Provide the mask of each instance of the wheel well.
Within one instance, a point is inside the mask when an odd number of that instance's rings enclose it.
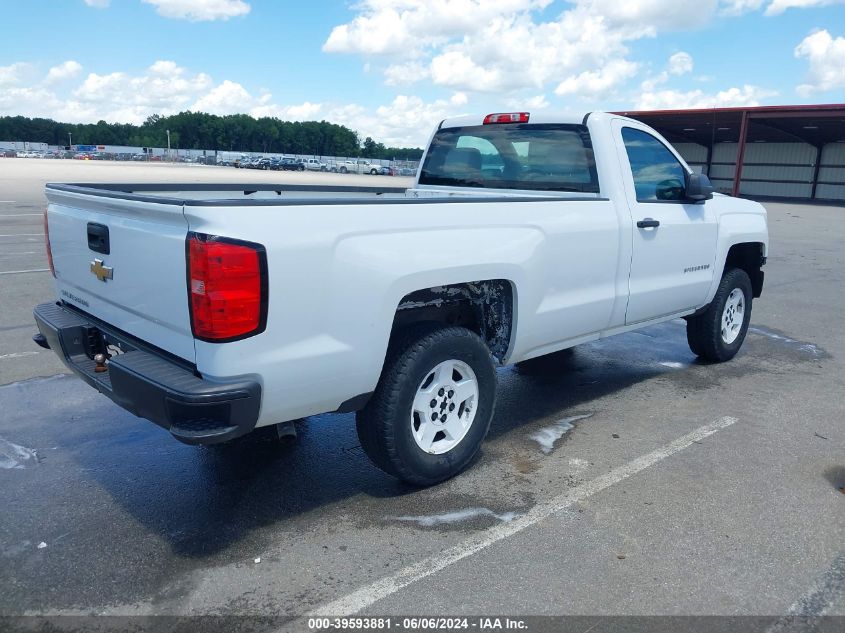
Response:
[[[761,295],[763,283],[764,274],[761,269],[765,261],[764,254],[764,247],[762,243],[742,243],[733,245],[730,249],[727,256],[725,266],[726,271],[730,267],[742,269],[748,274],[752,284],[753,297],[757,298]]]
[[[422,289],[405,295],[397,306],[392,327],[391,338],[409,326],[423,322],[431,322],[463,326],[477,333],[486,343],[492,354],[499,362],[503,362],[509,348],[513,326],[513,291],[511,283],[507,280],[496,279],[446,285]]]

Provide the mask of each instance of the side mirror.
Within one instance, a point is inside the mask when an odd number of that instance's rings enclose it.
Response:
[[[673,178],[656,183],[655,196],[658,200],[665,201],[683,201],[685,197],[685,184],[676,178]]]
[[[685,186],[686,199],[697,202],[712,199],[714,189],[707,175],[696,173],[686,175],[686,188]]]

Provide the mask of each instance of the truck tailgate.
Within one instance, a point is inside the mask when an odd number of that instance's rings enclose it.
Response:
[[[195,359],[194,340],[192,336],[186,280],[186,245],[187,226],[181,204],[123,199],[90,193],[60,191],[48,188],[48,228],[59,299],[142,340],[193,363]]]

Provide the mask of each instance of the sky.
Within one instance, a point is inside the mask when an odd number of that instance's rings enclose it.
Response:
[[[390,146],[423,146],[435,124],[451,115],[508,111],[558,111],[635,110],[845,102],[845,0],[60,0],[0,0],[4,36],[0,37],[0,114],[51,118],[65,122],[143,122],[150,114],[170,114],[187,110],[223,114],[242,113],[292,120],[324,120],[345,125]]]

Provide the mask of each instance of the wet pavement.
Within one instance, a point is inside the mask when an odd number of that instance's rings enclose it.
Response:
[[[845,538],[845,431],[843,427],[843,275],[839,245],[845,238],[845,210],[805,206],[797,219],[786,206],[770,205],[773,244],[764,296],[754,305],[753,328],[739,357],[725,365],[703,365],[689,352],[680,320],[585,345],[538,370],[501,368],[498,410],[481,455],[464,475],[425,491],[405,486],[374,468],[359,447],[351,415],[322,415],[297,422],[298,439],[281,444],[267,431],[219,447],[189,447],[174,441],[167,432],[124,411],[71,376],[35,377],[0,386],[0,614],[39,613],[161,614],[168,613],[299,615],[333,604],[357,604],[364,613],[683,614],[776,615],[804,602],[820,586],[829,587],[812,609],[845,615],[845,586],[836,580]],[[713,422],[728,419],[715,432],[680,445],[676,441]],[[427,560],[438,569],[429,575],[414,567]],[[56,373],[47,360],[43,373]]]

